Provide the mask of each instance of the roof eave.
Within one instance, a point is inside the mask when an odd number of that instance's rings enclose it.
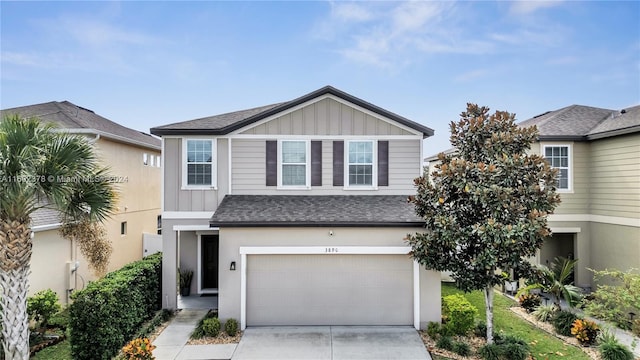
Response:
[[[210,221],[210,227],[233,227],[237,228],[248,227],[423,227],[425,222],[344,222],[340,221],[336,222],[310,222],[306,221],[294,222],[280,222],[276,221],[260,222],[228,222]]]
[[[636,125],[630,127],[603,132],[587,135],[587,140],[595,140],[604,138],[617,136],[640,132],[640,125]]]
[[[161,145],[158,146],[127,138],[102,131],[94,129],[88,129],[84,128],[80,129],[66,128],[59,128],[55,131],[63,131],[75,134],[93,134],[113,140],[117,142],[129,144],[138,146],[159,151],[161,151]]]
[[[539,135],[538,140],[539,141],[586,141],[588,140],[586,136],[578,135]]]

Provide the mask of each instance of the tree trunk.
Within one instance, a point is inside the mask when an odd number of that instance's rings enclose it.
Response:
[[[28,223],[17,221],[10,221],[2,220],[0,224],[0,285],[2,292],[0,303],[2,310],[2,342],[6,360],[29,360],[29,336],[27,307],[28,277],[30,270],[30,261],[32,250],[31,232]]]
[[[483,289],[485,299],[486,311],[486,322],[487,332],[486,334],[487,344],[493,344],[493,303],[494,293],[492,285],[488,285]]]

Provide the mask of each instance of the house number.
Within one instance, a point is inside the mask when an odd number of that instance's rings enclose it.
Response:
[[[339,253],[338,248],[332,247],[328,247],[330,248],[325,248],[325,253]]]

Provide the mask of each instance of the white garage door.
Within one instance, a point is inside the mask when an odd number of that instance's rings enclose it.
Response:
[[[413,321],[413,263],[408,255],[248,255],[247,260],[247,326],[282,325],[411,325]]]

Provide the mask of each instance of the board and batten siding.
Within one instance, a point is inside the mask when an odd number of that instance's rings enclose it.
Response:
[[[162,165],[167,169],[173,169],[173,171],[164,171],[164,211],[214,211],[226,193],[228,193],[228,139],[217,138],[216,158],[215,158],[217,173],[217,189],[203,189],[191,190],[182,188],[183,147],[181,138],[164,138],[165,163]]]
[[[621,136],[591,141],[591,156],[590,169],[586,177],[590,180],[591,195],[590,212],[595,215],[613,216],[639,219],[640,215],[640,134],[632,134]]]
[[[275,186],[266,186],[266,140],[260,139],[243,139],[235,138],[232,142],[232,194],[305,195],[338,195],[342,194],[357,195],[400,195],[411,194],[415,192],[413,180],[420,175],[420,140],[416,139],[400,140],[389,140],[389,186],[379,186],[377,190],[360,190],[356,191],[346,190],[341,186],[333,186],[333,140],[322,140],[322,186],[312,186],[310,190],[293,190],[279,189]]]
[[[394,135],[414,135],[399,127],[354,108],[329,98],[325,98],[309,105],[243,131],[241,134],[262,135],[316,135],[320,136],[327,135],[361,135],[365,136]]]

